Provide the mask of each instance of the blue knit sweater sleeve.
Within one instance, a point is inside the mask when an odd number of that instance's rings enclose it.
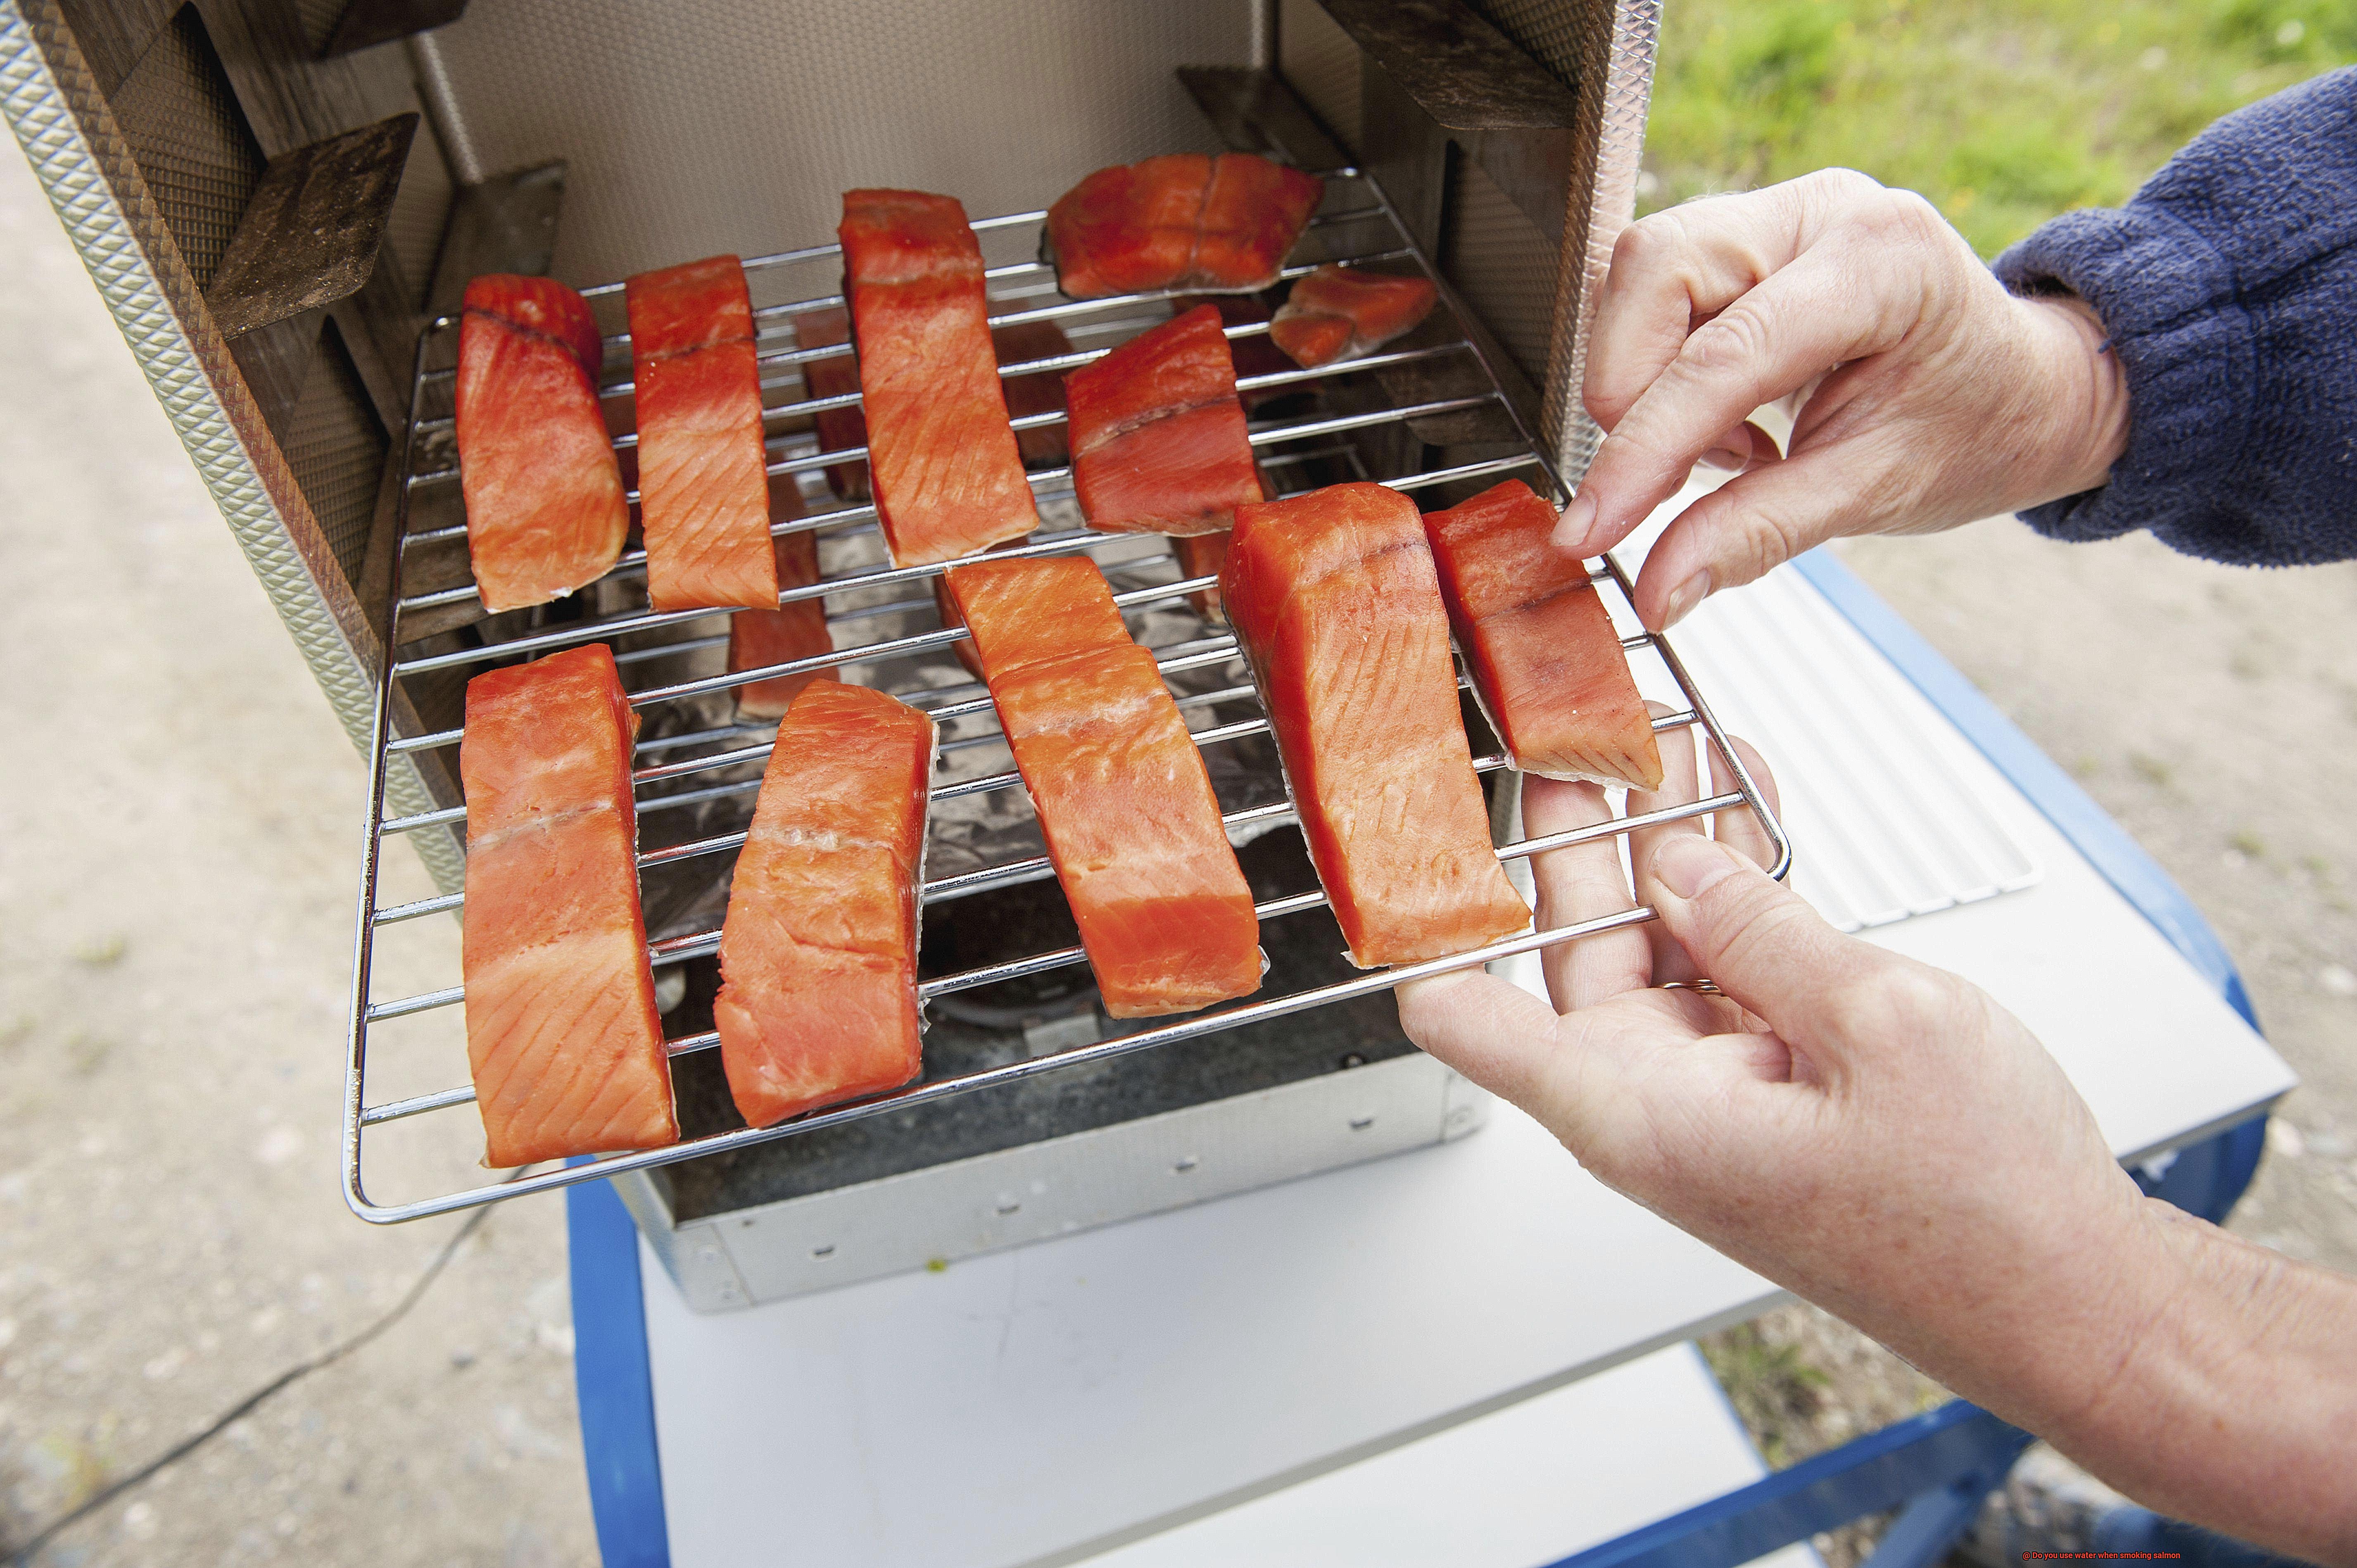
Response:
[[[2048,223],[1996,260],[1996,274],[2017,294],[2066,290],[2085,299],[2101,317],[2124,372],[2129,398],[2130,440],[2106,485],[2022,513],[2039,532],[2067,540],[2104,539],[2145,527],[2179,551],[2239,564],[2297,564],[2357,557],[2357,67],[2329,73],[2223,118],[2179,154],[2122,209],[2075,210]]]

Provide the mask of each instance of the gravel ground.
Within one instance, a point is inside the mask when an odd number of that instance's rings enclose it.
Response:
[[[0,632],[8,732],[26,742],[0,774],[0,1543],[12,1544],[290,1367],[376,1321],[453,1235],[453,1220],[377,1231],[350,1219],[338,1200],[334,1136],[361,769],[218,518],[21,160],[0,156],[0,349],[16,372],[0,451],[16,489],[0,526],[0,569],[18,589]],[[2357,835],[2341,768],[2357,754],[2357,566],[2258,575],[2185,561],[2142,539],[2093,548],[2050,545],[2006,521],[1932,540],[1862,542],[1847,557],[2138,835],[2212,916],[2242,965],[2270,1036],[2305,1078],[2235,1228],[2296,1255],[2357,1269]],[[561,1205],[534,1201],[496,1210],[414,1310],[352,1356],[301,1380],[197,1454],[60,1536],[43,1563],[560,1564],[594,1562],[570,1381]],[[1709,1347],[1774,1457],[1788,1463],[1939,1397],[1915,1373],[1820,1315],[1792,1307]],[[447,972],[455,929],[417,931],[411,960]],[[428,890],[415,864],[394,855],[389,898]]]

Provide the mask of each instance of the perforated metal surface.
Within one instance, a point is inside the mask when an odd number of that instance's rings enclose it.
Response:
[[[399,272],[404,300],[414,309],[424,309],[454,194],[451,178],[429,116],[417,128],[386,226],[385,243]]]
[[[1316,0],[1283,0],[1279,20],[1280,74],[1304,102],[1347,146],[1358,148],[1362,133],[1361,52],[1344,30],[1329,16]]]
[[[1544,382],[1551,347],[1556,296],[1558,251],[1551,242],[1474,159],[1462,159],[1444,224],[1441,266],[1533,384]]]
[[[299,396],[281,435],[281,447],[340,566],[353,579],[360,577],[382,469],[390,446],[336,325],[328,320],[317,345]]]
[[[293,0],[293,8],[306,42],[314,57],[324,49],[350,0]]]
[[[1594,48],[1604,8],[1575,0],[1469,0],[1471,7],[1565,84],[1577,90]]]
[[[244,123],[195,5],[184,6],[134,68],[111,102],[117,122],[167,228],[199,287],[209,285],[266,162]]]
[[[1172,73],[1178,64],[1247,64],[1253,39],[1246,0],[1032,0],[1022,5],[944,5],[934,0],[866,0],[857,5],[803,0],[689,0],[651,9],[640,0],[477,0],[461,21],[433,35],[468,141],[487,173],[565,158],[571,174],[554,274],[585,283],[722,251],[758,255],[834,231],[840,190],[878,185],[957,192],[972,213],[1019,209],[1105,165],[1178,150],[1217,150],[1210,130]]]

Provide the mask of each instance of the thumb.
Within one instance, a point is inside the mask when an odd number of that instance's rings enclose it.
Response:
[[[1921,967],[1837,931],[1793,892],[1765,875],[1748,859],[1717,842],[1694,834],[1673,834],[1657,844],[1650,866],[1656,910],[1672,935],[1722,992],[1767,1022],[1781,1038],[1835,1067],[1889,1036],[1883,1003],[1905,1003],[1909,995],[1892,992],[1893,981]]]
[[[1674,624],[1711,593],[1750,583],[1788,560],[1829,539],[1868,531],[1872,518],[1861,509],[1861,487],[1855,460],[1846,466],[1835,453],[1813,451],[1806,455],[1758,464],[1686,507],[1663,531],[1648,553],[1631,599],[1644,626],[1658,632]]]

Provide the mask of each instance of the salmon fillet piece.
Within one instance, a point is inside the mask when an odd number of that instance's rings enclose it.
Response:
[[[1030,532],[1039,521],[1009,418],[988,328],[982,253],[959,203],[949,198],[909,191],[855,190],[845,194],[841,237],[868,435],[871,483],[888,552],[899,567],[949,561]]]
[[[1368,354],[1419,326],[1437,302],[1437,290],[1429,278],[1384,274],[1337,265],[1326,265],[1297,280],[1273,318],[1270,334],[1273,342],[1304,370]]]
[[[1265,330],[1230,338],[1229,346],[1236,376],[1241,380],[1291,371],[1300,367],[1274,345]],[[1180,313],[1207,304],[1218,309],[1224,328],[1265,327],[1273,320],[1269,307],[1257,295],[1181,295],[1173,304]],[[1238,397],[1249,413],[1270,400],[1286,396],[1298,390],[1290,385],[1252,390],[1238,388]]]
[[[732,672],[823,655],[834,650],[823,598],[809,598],[770,609],[744,609],[730,618],[727,669]],[[735,688],[736,711],[740,718],[762,720],[782,717],[798,693],[812,682],[840,679],[832,668],[755,682]],[[820,579],[815,536],[804,530],[776,536],[773,552],[780,590],[816,585]],[[787,519],[802,516],[798,499],[780,509]],[[777,487],[781,499],[791,488],[790,483]]]
[[[994,703],[1039,818],[1108,1014],[1122,1019],[1190,1011],[1257,990],[1263,975],[1253,897],[1229,841],[1204,764],[1150,652],[1132,641],[1102,574],[1088,558],[1073,557],[963,564],[945,575],[981,656]]]
[[[812,418],[821,451],[837,451],[864,446],[867,440],[866,422],[859,403],[814,413]],[[858,364],[854,357],[847,355],[803,363],[802,370],[808,395],[813,399],[838,397],[860,392]],[[797,346],[803,349],[844,344],[850,342],[849,312],[841,308],[824,308],[803,313],[795,317]],[[864,458],[830,465],[823,471],[829,489],[837,499],[849,502],[866,501],[871,496],[868,467]]]
[[[1288,252],[1323,198],[1322,180],[1252,154],[1170,155],[1094,171],[1057,201],[1049,212],[1044,238],[1058,268],[1060,291],[1074,299],[1172,289],[1211,293],[1250,293],[1274,285]]]
[[[1478,697],[1520,769],[1550,777],[1655,789],[1663,775],[1656,737],[1608,611],[1589,579],[1587,564],[1549,543],[1557,510],[1522,482],[1510,479],[1453,508],[1423,518],[1452,626],[1470,665]]]
[[[574,1155],[656,1147],[678,1141],[667,1058],[640,906],[630,767],[637,721],[625,698],[609,648],[593,644],[474,677],[467,687],[460,766],[468,813],[463,957],[468,1057],[492,1168],[503,1168]]]
[[[1286,258],[1323,199],[1323,180],[1250,154],[1222,153],[1215,158],[1199,223],[1200,238],[1188,274],[1175,285],[1211,292],[1254,292],[1274,285]]]
[[[1218,575],[1223,568],[1229,553],[1231,534],[1224,531],[1219,532],[1178,537],[1172,542],[1181,578]],[[1225,618],[1217,582],[1188,595],[1189,602],[1206,618]]]
[[[657,612],[737,606],[775,608],[778,587],[769,534],[769,494],[759,380],[748,292],[737,257],[725,255],[631,276],[625,285],[633,350],[640,506],[651,604]]]
[[[1001,367],[1057,358],[1072,353],[1071,344],[1060,327],[1051,319],[1009,323],[992,329],[995,357]],[[1011,419],[1066,411],[1065,373],[1051,371],[1002,377],[1002,386]],[[1066,425],[1060,422],[1016,431],[1018,448],[1027,467],[1051,467],[1064,463],[1070,455]]]
[[[1055,321],[1016,322],[991,330],[995,357],[1001,367],[1071,354],[1071,342]],[[1001,378],[1010,420],[1064,409],[1063,375],[1055,371]],[[859,404],[820,411],[812,417],[822,451],[839,451],[866,445],[866,423]],[[832,397],[859,392],[857,362],[848,356],[804,364],[805,383],[812,398]],[[1027,467],[1051,467],[1066,461],[1067,443],[1063,425],[1047,424],[1016,432],[1018,451]],[[848,342],[849,317],[840,308],[809,312],[797,318],[798,343],[804,349]],[[866,500],[870,494],[867,464],[862,459],[827,466],[824,471],[832,493],[846,501]]]
[[[1236,505],[1261,499],[1261,487],[1220,312],[1207,305],[1187,312],[1120,346],[1066,378],[1075,485],[1082,510],[1092,527],[1106,532],[1157,532],[1180,535],[1216,532],[1232,525]]]
[[[471,280],[464,294],[456,389],[456,425],[470,557],[479,597],[486,610],[495,613],[549,602],[603,576],[620,554],[629,525],[624,487],[595,386],[604,349],[587,301],[571,288],[545,278],[489,274]]]
[[[1423,961],[1474,949],[1525,929],[1530,915],[1496,858],[1462,721],[1445,611],[1419,516],[1407,498],[1377,484],[1351,483],[1240,509],[1222,585],[1224,607],[1255,673],[1310,854],[1355,963],[1367,968]]]
[[[714,1005],[723,1063],[735,1103],[748,1124],[759,1128],[816,1107],[898,1087],[918,1075],[921,1063],[916,973],[919,890],[935,727],[929,716],[874,690],[829,681],[805,686],[781,722],[746,843],[735,866],[719,953],[724,983]]]

